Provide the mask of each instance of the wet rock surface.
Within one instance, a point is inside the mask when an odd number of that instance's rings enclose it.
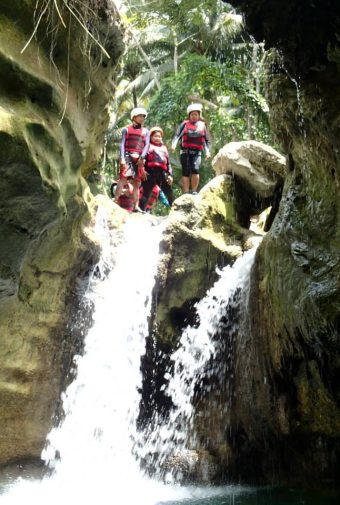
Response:
[[[156,309],[156,317],[153,323],[157,329],[156,333],[161,341],[173,345],[181,334],[181,330],[188,324],[195,321],[195,303],[204,296],[206,292],[217,278],[216,266],[221,267],[234,262],[236,258],[243,253],[247,239],[252,237],[253,233],[239,225],[237,218],[237,203],[233,195],[234,191],[234,184],[232,178],[228,175],[220,175],[212,180],[202,189],[198,195],[183,195],[175,201],[167,222],[160,248],[161,255],[154,295],[154,302]]]
[[[83,10],[78,13],[86,26],[91,17],[91,32],[106,49],[106,55],[64,5],[56,13],[55,2],[38,2],[28,0],[24,2],[0,2],[0,66],[2,77],[0,85],[0,232],[1,236],[0,263],[0,464],[40,456],[70,364],[70,360],[78,345],[67,322],[70,311],[77,302],[81,290],[80,279],[85,279],[98,254],[99,246],[92,229],[97,205],[85,180],[100,153],[103,136],[109,119],[107,107],[112,92],[118,56],[123,52],[123,37],[119,19],[110,2],[102,1],[83,3]]]
[[[233,357],[226,371],[234,378],[221,388],[222,394],[200,395],[196,412],[206,414],[196,421],[201,446],[194,456],[207,450],[226,478],[243,481],[333,486],[338,481],[339,433],[340,229],[339,225],[340,111],[340,22],[338,2],[314,1],[233,0],[233,5],[244,9],[248,32],[275,49],[268,63],[268,96],[272,125],[289,163],[275,220],[259,249],[251,285],[250,310],[243,323],[246,330],[228,344]],[[42,15],[40,25],[34,15],[35,1],[1,3],[0,66],[3,77],[0,86],[0,187],[1,191],[0,306],[0,463],[39,457],[76,344],[66,319],[78,295],[77,283],[94,263],[98,248],[91,231],[96,205],[85,181],[98,154],[108,118],[106,108],[114,77],[116,61],[123,50],[121,28],[116,16],[110,17],[106,1],[97,2],[96,32],[111,56],[107,61],[98,45],[86,46],[83,32],[67,12],[61,11],[68,28],[64,32],[60,24],[46,36],[46,23],[60,23],[58,16]],[[220,175],[197,196],[183,196],[175,203],[162,244],[162,257],[155,294],[157,335],[165,347],[173,347],[183,326],[196,320],[193,306],[215,280],[215,266],[230,263],[247,247],[249,214],[258,209],[249,196],[245,214],[239,196],[230,175]],[[222,326],[220,338],[228,341],[231,328]],[[182,461],[186,472],[190,470],[190,462]],[[36,26],[36,37],[30,38]]]
[[[288,161],[288,168],[278,212],[269,232],[258,250],[256,267],[253,271],[248,340],[245,353],[239,352],[233,371],[236,375],[234,403],[231,416],[225,419],[225,431],[229,430],[228,447],[232,448],[233,459],[229,461],[229,469],[233,475],[270,481],[301,483],[308,485],[334,485],[338,480],[340,425],[339,396],[339,342],[340,286],[339,197],[340,151],[339,120],[340,51],[339,47],[340,9],[338,2],[287,2],[234,0],[231,4],[244,10],[247,29],[260,41],[265,40],[267,47],[276,47],[268,63],[268,95],[271,123]],[[251,465],[256,459],[256,469]]]

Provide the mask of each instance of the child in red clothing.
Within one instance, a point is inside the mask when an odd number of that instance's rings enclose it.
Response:
[[[127,183],[124,187],[118,200],[119,206],[129,212],[132,212],[134,208],[133,187],[131,183]],[[160,187],[156,185],[153,189],[146,204],[146,212],[151,212],[152,208],[157,202],[159,198],[165,207],[171,207],[164,193],[162,194]],[[111,194],[114,199],[118,183],[114,181],[111,186]],[[143,196],[143,188],[141,187],[139,191],[139,199],[141,200]]]
[[[173,180],[171,167],[167,148],[163,142],[163,132],[162,128],[155,126],[150,129],[150,143],[146,158],[146,167],[147,177],[142,184],[143,190],[143,196],[140,202],[140,206],[143,211],[146,209],[147,202],[154,187],[157,186],[162,187],[166,181],[169,186],[171,186]]]
[[[111,186],[111,194],[115,201],[122,208],[128,211],[129,212],[133,212],[134,208],[133,185],[129,182],[128,181],[122,189],[120,195],[116,201],[116,197],[117,189],[119,182],[118,184],[115,180]]]

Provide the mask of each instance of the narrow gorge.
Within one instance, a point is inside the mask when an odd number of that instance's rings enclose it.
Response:
[[[230,328],[222,323],[217,335],[232,354],[227,373],[232,375],[232,389],[224,388],[217,403],[215,392],[202,392],[205,382],[197,384],[195,425],[198,435],[196,451],[216,469],[209,480],[262,484],[302,485],[308,487],[338,486],[340,430],[339,391],[340,269],[340,7],[335,1],[323,0],[232,0],[232,5],[243,13],[246,29],[259,42],[263,41],[270,52],[266,62],[266,91],[271,125],[279,152],[255,142],[230,143],[218,152],[213,161],[214,178],[197,195],[182,195],[176,200],[168,217],[160,244],[160,258],[153,296],[146,355],[142,358],[143,377],[140,425],[144,424],[153,407],[164,413],[169,407],[163,392],[165,368],[186,324],[197,324],[195,306],[217,279],[216,269],[235,262],[245,251],[258,244],[250,281],[249,305],[242,315],[243,333],[230,336]],[[100,256],[101,245],[94,229],[97,207],[102,203],[110,214],[109,225],[119,240],[122,222],[148,216],[129,216],[105,195],[97,195],[89,179],[100,159],[109,119],[109,107],[126,42],[126,27],[113,1],[99,0],[59,2],[27,0],[19,2],[0,0],[0,139],[1,235],[0,258],[0,466],[40,460],[47,435],[61,413],[60,396],[70,381],[73,357],[83,351],[85,329],[91,325],[91,309],[81,307],[81,296],[90,272]],[[251,218],[272,205],[262,237],[249,229]],[[81,310],[84,322],[71,331],[73,316]],[[221,418],[222,404],[233,406]]]

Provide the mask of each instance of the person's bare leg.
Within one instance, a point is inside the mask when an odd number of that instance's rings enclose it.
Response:
[[[197,192],[198,187],[199,183],[199,174],[192,174],[191,179],[191,184],[192,192]]]
[[[190,181],[189,177],[186,177],[182,176],[182,189],[183,193],[188,193],[189,191],[189,187]]]
[[[134,179],[132,182],[133,186],[133,192],[134,208],[135,210],[138,206],[139,198],[139,191],[140,183],[138,180]]]
[[[122,191],[124,187],[127,183],[127,179],[125,178],[120,178],[117,184],[117,188],[116,188],[114,201],[118,204],[119,197],[121,196]]]

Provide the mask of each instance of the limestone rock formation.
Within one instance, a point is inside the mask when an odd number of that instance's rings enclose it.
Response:
[[[198,195],[183,195],[175,201],[167,221],[163,239],[160,245],[161,255],[154,298],[157,307],[155,325],[159,340],[173,345],[180,333],[183,327],[195,318],[194,304],[201,298],[216,279],[216,265],[221,266],[232,263],[243,252],[247,238],[252,234],[247,230],[238,225],[235,200],[233,196],[233,180],[231,176],[221,175],[212,180],[202,189]]]
[[[212,163],[213,169],[216,174],[232,174],[234,179],[235,192],[238,203],[238,219],[241,224],[248,228],[250,224],[251,216],[260,214],[263,210],[271,206],[272,207],[267,219],[265,226],[265,231],[268,231],[277,211],[282,191],[283,183],[286,171],[286,158],[270,146],[264,144],[256,141],[242,141],[240,142],[230,142],[221,149],[214,158]]]
[[[244,185],[250,189],[253,193],[257,193],[261,198],[267,198],[272,196],[278,183],[282,184],[285,175],[286,163],[285,157],[269,146],[257,141],[243,141],[239,142],[231,142],[223,147],[217,154],[213,160],[213,169],[217,175],[225,173],[230,174],[244,181]]]
[[[0,2],[0,65],[2,77],[0,87],[0,184],[1,191],[0,220],[1,245],[0,250],[0,464],[39,456],[55,410],[55,403],[70,365],[71,356],[78,344],[67,323],[67,317],[77,298],[78,283],[95,259],[98,249],[90,227],[96,206],[85,180],[100,152],[103,135],[109,119],[107,108],[112,91],[118,58],[123,50],[123,34],[119,18],[110,1],[68,2],[57,12],[55,3],[26,0],[22,2]],[[76,20],[75,12],[79,14],[86,29]]]
[[[258,250],[256,267],[252,278],[251,317],[245,346],[236,347],[235,379],[233,407],[219,433],[228,433],[224,446],[229,458],[224,458],[222,449],[216,446],[212,448],[227,463],[229,475],[280,482],[319,484],[338,481],[340,435],[339,385],[340,255],[339,195],[340,175],[339,95],[336,91],[340,83],[340,4],[335,2],[233,0],[231,4],[244,10],[247,29],[260,41],[265,40],[267,47],[277,47],[268,65],[268,97],[272,124],[288,160],[288,169],[278,213],[269,232]]]
[[[169,360],[172,352],[177,346],[183,329],[189,325],[194,326],[198,324],[198,315],[194,304],[204,297],[218,277],[216,266],[221,267],[232,264],[245,251],[261,241],[263,237],[241,226],[239,220],[239,210],[242,204],[235,192],[235,178],[228,174],[221,174],[212,179],[197,195],[183,195],[175,201],[168,217],[160,246],[160,258],[153,296],[153,317],[150,323],[150,337],[147,343],[146,355],[143,359],[142,423],[147,419],[152,420],[156,410],[164,415],[172,403],[163,391],[169,372]],[[177,476],[184,480],[204,482],[202,469],[206,469],[208,478],[216,482],[224,475],[226,464],[232,456],[232,451],[221,434],[225,420],[221,413],[221,393],[217,402],[213,396],[201,397],[197,386],[196,413],[197,420],[198,446],[188,453],[170,454],[161,470],[172,469]],[[267,188],[270,180],[268,174],[263,173],[263,183]],[[251,184],[257,182],[250,179],[249,185],[250,191],[255,192]],[[226,406],[229,398],[222,396]],[[221,356],[221,363],[225,362],[225,356]],[[213,365],[209,368],[210,378]]]

